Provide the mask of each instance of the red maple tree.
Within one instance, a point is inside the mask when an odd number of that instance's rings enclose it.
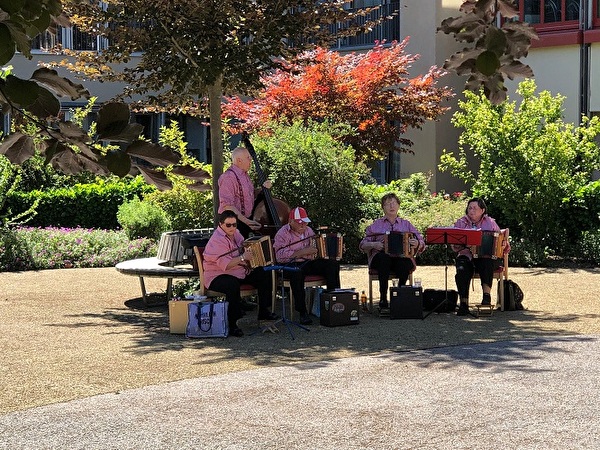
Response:
[[[223,109],[223,116],[232,132],[255,131],[273,120],[286,122],[314,120],[348,124],[356,132],[345,139],[355,150],[357,159],[362,160],[386,157],[389,151],[413,152],[410,148],[413,142],[403,136],[408,128],[421,128],[425,120],[435,120],[448,109],[443,103],[454,95],[450,87],[438,87],[438,79],[447,73],[433,65],[426,74],[409,78],[409,69],[419,56],[404,53],[409,39],[402,42],[394,42],[387,46],[379,42],[369,52],[344,54],[321,48],[302,54],[298,59],[263,78],[264,87],[254,99],[245,101],[238,97],[228,97]]]

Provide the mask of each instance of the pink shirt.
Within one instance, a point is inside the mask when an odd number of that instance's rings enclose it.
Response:
[[[408,220],[398,217],[397,216],[393,224],[385,217],[377,219],[371,225],[367,227],[365,233],[366,235],[360,243],[359,247],[362,251],[363,244],[370,242],[384,242],[386,233],[391,231],[402,232],[411,232],[419,242],[417,253],[422,252],[425,248],[425,243],[421,234]],[[373,258],[378,251],[375,249],[370,249],[368,252],[368,264],[370,265]],[[412,257],[413,265],[416,268],[416,262]]]
[[[306,227],[305,232],[300,234],[293,231],[289,224],[286,224],[278,230],[274,238],[273,247],[276,253],[276,258],[278,263],[287,263],[292,261],[305,261],[307,258],[297,258],[293,259],[292,254],[296,251],[308,247],[312,244],[312,239],[308,238],[315,235],[314,231],[309,227]]]
[[[219,194],[219,205],[218,214],[223,211],[225,205],[231,205],[238,209],[245,217],[249,217],[252,211],[254,203],[254,186],[252,181],[247,173],[233,164],[218,178]]]
[[[500,228],[497,224],[494,219],[490,217],[485,213],[479,222],[472,222],[468,215],[465,215],[456,221],[454,225],[455,228],[470,229],[480,229],[484,231],[500,231]],[[460,251],[459,251],[457,256],[464,255],[471,259],[472,259],[472,254],[470,248],[466,248]]]
[[[231,260],[239,256],[239,251],[235,251],[242,246],[244,239],[240,232],[236,230],[232,241],[220,227],[217,227],[208,242],[203,253],[204,280],[206,289],[217,276],[224,274],[232,275],[239,279],[243,279],[247,276],[245,266],[239,264],[228,270],[226,268]]]

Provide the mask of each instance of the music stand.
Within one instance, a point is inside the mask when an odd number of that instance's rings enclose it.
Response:
[[[268,330],[280,323],[284,323],[290,334],[292,340],[296,340],[294,334],[290,325],[293,325],[306,331],[310,331],[310,329],[296,322],[291,320],[286,317],[286,307],[285,290],[284,285],[285,284],[281,283],[282,312],[282,317],[271,324],[260,328],[249,334],[252,335],[259,331],[264,332],[262,331]],[[271,271],[275,270],[279,271],[282,279],[285,271],[298,271],[302,269],[296,267],[280,265],[272,265],[263,267],[264,271]]]
[[[448,250],[448,245],[462,245],[466,246],[471,245],[481,245],[481,231],[468,229],[454,228],[451,227],[447,228],[443,227],[435,228],[426,229],[426,241],[427,245],[438,244],[444,244]],[[445,263],[445,295],[444,299],[423,317],[423,320],[436,311],[443,305],[448,306],[448,291],[447,284],[448,261],[446,258]],[[474,314],[469,311],[469,315],[476,317]]]

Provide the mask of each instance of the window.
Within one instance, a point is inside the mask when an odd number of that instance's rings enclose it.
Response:
[[[522,13],[522,20],[531,24],[554,28],[558,26],[562,28],[566,27],[571,28],[578,26],[580,15],[580,0],[519,0],[519,8]]]

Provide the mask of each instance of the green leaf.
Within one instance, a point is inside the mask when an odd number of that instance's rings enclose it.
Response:
[[[500,62],[497,54],[491,51],[483,51],[477,58],[476,63],[476,67],[479,72],[486,76],[491,76],[497,71],[500,66]]]
[[[124,128],[121,128],[122,122],[115,123],[114,129],[108,128],[105,130],[103,134],[98,137],[101,140],[113,142],[124,142],[128,143],[138,138],[143,131],[144,128],[143,125],[135,123],[131,124],[127,124]]]
[[[43,87],[39,86],[35,83],[31,82],[36,86],[38,95],[34,103],[28,106],[27,109],[36,116],[41,119],[45,119],[49,117],[58,117],[60,110],[60,103],[53,93]]]
[[[129,172],[131,168],[131,160],[129,156],[124,152],[120,150],[112,150],[107,153],[106,157],[107,165],[108,170],[113,173],[120,177],[126,176]]]
[[[25,5],[25,0],[0,0],[0,9],[7,12],[12,15],[13,14],[18,13]]]
[[[3,65],[9,62],[13,57],[15,53],[15,43],[8,28],[4,23],[0,23],[0,65]]]
[[[33,139],[30,137],[17,132],[9,135],[1,141],[0,148],[0,154],[4,154],[13,164],[20,165],[35,154],[35,149]]]
[[[96,126],[97,132],[101,140],[108,140],[110,136],[117,135],[125,129],[129,123],[130,117],[129,107],[124,103],[118,103],[114,102],[103,105],[98,112],[98,118]]]
[[[16,103],[22,107],[27,109],[36,101],[38,96],[40,93],[40,88],[35,82],[28,80],[24,80],[13,75],[8,75],[6,79],[5,94],[12,102]]]
[[[493,27],[488,29],[485,39],[485,46],[488,51],[492,51],[500,58],[505,52],[507,43],[507,39],[505,33],[500,29]]]

